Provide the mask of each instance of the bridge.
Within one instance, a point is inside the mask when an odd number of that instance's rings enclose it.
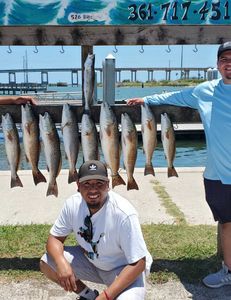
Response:
[[[191,72],[196,72],[196,78],[201,79],[207,79],[207,72],[210,67],[183,67],[185,68],[177,67],[127,67],[123,68],[116,68],[116,82],[118,83],[122,81],[122,76],[120,75],[124,72],[130,72],[130,81],[133,82],[137,81],[137,72],[147,72],[147,81],[155,81],[155,74],[158,72],[165,72],[165,80],[171,80],[171,76],[173,72],[180,74],[180,78],[189,79]],[[20,73],[24,75],[24,82],[28,84],[28,78],[30,73],[40,73],[41,82],[39,83],[42,85],[49,85],[49,73],[66,72],[70,73],[71,77],[71,82],[70,80],[72,86],[79,86],[79,80],[82,76],[82,68],[31,68],[29,69],[16,69],[0,70],[0,74],[8,74],[8,80],[9,84],[17,84],[16,74],[20,74]],[[98,84],[103,82],[103,68],[95,68],[96,73],[99,73],[98,80]]]

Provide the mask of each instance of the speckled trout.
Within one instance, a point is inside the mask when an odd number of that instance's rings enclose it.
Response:
[[[15,124],[10,114],[6,113],[5,115],[2,115],[2,126],[5,142],[5,146],[7,158],[10,166],[11,176],[11,180],[10,187],[12,188],[18,186],[22,187],[23,186],[21,181],[17,173],[19,165],[20,159],[20,150],[19,137],[17,129]]]
[[[133,176],[135,164],[137,156],[137,133],[136,128],[134,124],[127,113],[123,113],[121,116],[121,123],[122,129],[121,134],[122,144],[123,160],[127,175],[127,190],[135,189],[139,189],[137,184]]]
[[[143,149],[145,156],[145,160],[146,158],[145,164],[144,175],[146,175],[150,174],[154,176],[155,174],[154,169],[152,163],[152,156],[157,144],[157,127],[156,123],[155,118],[150,107],[146,104],[145,104],[141,106],[141,128],[143,144]]]
[[[173,125],[168,116],[167,113],[163,113],[165,114],[161,114],[161,138],[164,150],[164,151],[168,166],[168,177],[170,177],[174,176],[178,177],[178,175],[173,165],[173,160],[174,162],[176,148],[175,141],[175,137]]]
[[[79,135],[78,124],[76,116],[69,105],[67,103],[63,105],[61,126],[63,138],[64,147],[66,158],[68,159],[69,167],[68,183],[71,183],[76,181],[78,177],[78,172],[77,174],[76,166],[79,150]]]
[[[112,109],[107,102],[101,103],[100,118],[100,138],[102,150],[106,164],[110,168],[111,172],[112,182],[112,188],[118,185],[125,184],[124,180],[121,177],[118,172],[120,164],[120,153],[119,136],[119,132],[116,117]]]
[[[60,143],[58,134],[54,123],[49,114],[50,113],[44,112],[46,113],[42,116],[40,113],[39,118],[39,125],[42,141],[44,146],[44,150],[46,162],[49,173],[49,182],[47,191],[46,195],[48,196],[51,195],[58,196],[58,188],[56,180],[61,168],[61,158]]]
[[[95,78],[95,69],[94,71],[95,55],[93,54],[88,54],[88,55],[84,64],[84,92],[85,106],[84,104],[85,111],[89,111],[90,108],[92,104],[94,88]]]
[[[26,161],[30,163],[32,170],[33,179],[35,184],[36,185],[41,182],[46,182],[46,178],[44,176],[38,168],[39,157],[40,151],[39,128],[38,120],[35,118],[31,105],[27,104],[25,106],[21,105],[22,126],[23,138],[23,142],[26,159]]]

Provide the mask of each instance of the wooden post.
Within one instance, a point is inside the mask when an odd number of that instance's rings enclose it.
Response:
[[[93,54],[93,46],[81,46],[81,59],[82,75],[82,96],[83,106],[85,105],[84,92],[84,64],[86,59],[88,55],[89,54]]]

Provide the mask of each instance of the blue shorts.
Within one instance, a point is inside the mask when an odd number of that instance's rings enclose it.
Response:
[[[85,256],[83,251],[80,246],[64,246],[64,255],[67,260],[71,265],[74,272],[77,278],[81,280],[91,281],[91,282],[103,284],[108,286],[112,283],[122,270],[124,266],[108,271],[106,271],[96,268]],[[121,300],[141,300],[145,299],[145,277],[144,272],[135,280],[135,282],[123,291],[116,299]],[[52,258],[46,253],[42,256],[41,260],[48,264],[55,272],[56,269],[55,263]]]
[[[204,178],[204,184],[205,190],[206,200],[213,214],[214,220],[217,221],[222,224],[231,222],[231,184],[223,184],[221,181],[217,180],[211,180]]]

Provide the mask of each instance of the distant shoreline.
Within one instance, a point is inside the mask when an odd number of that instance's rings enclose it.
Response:
[[[150,87],[169,86],[173,86],[171,87],[178,86],[195,86],[207,80],[203,79],[191,79],[187,80],[183,79],[184,80],[180,80],[168,81],[169,80],[156,81],[142,82],[140,81],[132,82],[128,80],[125,80],[121,82],[117,82],[116,85],[116,87],[140,87],[145,88]],[[98,86],[102,86],[102,84],[98,84]]]

